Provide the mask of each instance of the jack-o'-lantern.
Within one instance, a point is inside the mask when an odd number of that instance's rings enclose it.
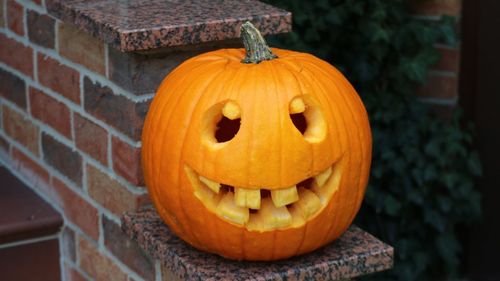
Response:
[[[142,158],[146,183],[151,198],[160,216],[178,236],[196,248],[234,259],[245,260],[276,260],[312,251],[339,237],[350,225],[360,207],[367,183],[371,158],[371,135],[366,111],[357,93],[344,76],[330,64],[309,54],[268,47],[258,30],[248,22],[240,28],[245,49],[223,49],[202,54],[187,60],[170,73],[160,85],[145,121],[142,140]]]

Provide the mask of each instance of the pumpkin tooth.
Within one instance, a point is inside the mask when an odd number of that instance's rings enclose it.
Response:
[[[219,202],[216,211],[217,214],[225,219],[238,224],[243,225],[247,223],[249,219],[249,209],[247,208],[237,206],[234,201],[234,196],[232,192],[227,192],[224,196]]]
[[[282,227],[291,224],[292,220],[291,214],[290,214],[285,206],[280,207],[276,207],[273,203],[268,197],[263,204],[262,208],[263,209],[258,212],[262,212],[262,215],[268,218],[272,218],[270,222],[274,227]]]
[[[219,193],[221,184],[216,182],[199,175],[199,180],[209,188],[216,193]]]
[[[222,112],[223,116],[227,117],[228,119],[233,120],[237,119],[241,117],[241,114],[239,106],[234,102],[233,101],[229,101],[225,103],[222,109]]]
[[[273,202],[276,207],[281,207],[290,204],[299,200],[299,196],[297,192],[297,188],[295,185],[293,186],[285,189],[271,190],[271,197]]]
[[[289,110],[291,115],[292,114],[296,114],[301,113],[305,111],[305,104],[302,98],[298,97],[296,98],[294,98],[290,103]]]
[[[235,202],[237,206],[250,208],[255,209],[259,209],[261,204],[261,199],[260,190],[258,189],[248,189],[235,187]]]
[[[323,194],[326,194],[328,190],[324,190],[327,188],[323,188],[316,181],[314,182],[313,182],[311,187],[310,188],[311,191],[317,195],[321,202],[321,204],[325,205],[327,202],[328,198]]]
[[[314,214],[320,209],[322,205],[321,204],[320,198],[313,192],[308,189],[300,187],[298,191],[300,199],[300,200],[296,202],[293,206],[298,208],[301,210],[302,214],[306,219],[313,215]]]
[[[306,222],[301,210],[297,207],[294,205],[291,206],[287,208],[292,217],[292,222],[291,226],[294,227],[302,226],[305,222]]]
[[[261,208],[256,215],[255,222],[262,227],[266,229],[271,229],[283,227],[290,225],[292,222],[292,217],[288,210],[285,206],[281,207],[276,207],[272,202],[271,198],[264,198],[262,201]]]
[[[330,177],[332,173],[332,167],[330,167],[318,175],[314,177],[319,187],[321,187],[327,182]]]

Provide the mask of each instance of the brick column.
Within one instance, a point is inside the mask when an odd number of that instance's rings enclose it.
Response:
[[[457,104],[458,98],[459,71],[460,57],[460,39],[458,44],[452,46],[438,43],[435,47],[439,52],[441,56],[440,60],[431,68],[426,84],[422,86],[418,89],[417,94],[423,101],[430,104],[433,111],[441,118],[446,119],[451,118],[453,110]],[[457,18],[457,33],[459,33],[459,22],[461,19],[461,12],[462,4],[461,0],[410,0],[411,8],[416,17],[420,18],[427,21],[433,21],[440,20],[443,15],[450,16]]]
[[[123,212],[136,209],[149,203],[140,164],[141,136],[143,122],[157,86],[170,71],[186,59],[200,53],[226,46],[234,46],[236,41],[231,39],[192,46],[184,46],[126,53],[93,36],[88,32],[64,22],[48,13],[48,5],[55,0],[0,0],[0,163],[33,189],[63,215],[65,223],[60,239],[62,277],[66,280],[160,280],[162,272],[158,262],[147,256],[120,231],[120,217]],[[290,16],[288,13],[288,24],[282,32],[290,29]],[[273,18],[263,17],[271,23]]]
[[[143,185],[139,154],[141,126],[154,90],[138,95],[113,82],[106,74],[109,69],[117,69],[115,61],[107,59],[111,49],[99,40],[48,15],[44,6],[28,1],[0,1],[2,10],[0,37],[0,104],[1,116],[0,147],[2,164],[10,169],[64,215],[65,225],[61,241],[62,267],[65,280],[82,280],[83,276],[91,279],[126,280],[130,277],[139,280],[155,280],[155,261],[148,258],[135,248],[134,244],[115,237],[119,222],[119,217],[123,211],[137,208],[148,203],[147,193]]]

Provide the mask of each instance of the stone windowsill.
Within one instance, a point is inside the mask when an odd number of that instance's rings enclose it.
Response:
[[[385,270],[391,268],[393,263],[393,248],[385,244],[354,225],[334,242],[312,253],[286,260],[269,263],[259,262],[241,262],[228,260],[215,255],[198,251],[188,245],[175,236],[162,221],[153,208],[144,208],[135,213],[127,213],[122,216],[122,229],[148,254],[156,258],[175,275],[184,280],[312,280],[341,280]]]
[[[132,0],[128,1],[118,0],[47,0],[46,4],[49,13],[64,22],[72,24],[124,52],[141,51],[165,47],[181,46],[239,38],[239,28],[242,23],[248,20],[255,24],[263,34],[273,34],[291,31],[291,13],[254,0],[239,1],[235,0],[222,1],[206,0],[192,0],[188,1],[172,0],[154,0],[150,1]]]

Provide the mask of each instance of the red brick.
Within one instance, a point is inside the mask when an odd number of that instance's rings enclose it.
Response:
[[[141,152],[140,148],[133,147],[119,139],[113,136],[112,141],[112,154],[113,168],[115,172],[119,175],[123,177],[133,184],[138,185],[143,185],[144,182],[141,164]]]
[[[124,186],[114,179],[113,179],[106,174],[102,172],[97,168],[91,165],[87,165],[87,178],[88,192],[91,197],[101,205],[115,214],[119,216],[125,212],[131,210],[135,210],[149,202],[147,194],[139,195],[132,193]]]
[[[23,152],[18,149],[14,146],[12,146],[11,151],[11,156],[13,167],[18,170],[22,177],[31,183],[31,187],[40,191],[45,194],[50,195],[52,194],[52,189],[49,182],[50,175],[43,165],[40,165],[34,160]]]
[[[0,96],[4,97],[14,103],[22,109],[26,110],[27,106],[26,89],[25,81],[17,76],[6,71],[0,68]]]
[[[10,150],[10,144],[5,138],[0,135],[0,158],[4,158],[1,156],[5,155],[8,155]]]
[[[84,106],[85,110],[97,118],[103,121],[124,133],[134,140],[138,140],[140,139],[145,116],[149,107],[150,101],[135,102],[123,96],[117,95],[108,87],[102,86],[97,82],[92,82],[88,77],[84,77]]]
[[[70,281],[86,281],[86,278],[84,277],[77,271],[65,262],[64,265],[64,273],[65,279],[63,280]]]
[[[133,241],[121,230],[120,226],[104,216],[103,215],[102,221],[104,236],[104,242],[106,247],[121,261],[131,269],[146,280],[155,280],[155,271],[153,262],[138,246],[137,242]]]
[[[41,84],[59,93],[70,100],[80,105],[80,91],[79,72],[65,65],[52,58],[38,54],[38,78]]]
[[[55,20],[51,17],[45,14],[40,14],[33,10],[29,10],[27,14],[27,20],[28,36],[30,41],[41,46],[48,48],[53,49],[55,45]]]
[[[82,159],[80,154],[76,151],[61,142],[53,137],[54,136],[49,135],[44,132],[42,135],[41,139],[43,154],[44,161],[79,186],[81,186],[82,180]]]
[[[29,92],[30,107],[30,111],[32,116],[53,128],[60,133],[69,139],[72,139],[71,132],[71,122],[70,111],[68,107],[64,104],[60,102],[49,96],[43,92],[37,89],[30,87]]]
[[[58,38],[59,42],[59,50],[60,54],[74,62],[78,63],[95,72],[105,75],[104,43],[100,40],[91,36],[87,32],[77,29],[77,28],[67,24],[60,23],[59,26]]]
[[[99,236],[99,225],[98,227],[99,215],[97,209],[94,207],[78,194],[73,191],[60,180],[55,177],[52,177],[52,184],[54,191],[53,197],[57,203],[64,211],[66,217],[88,235],[97,241]]]
[[[12,158],[15,164],[18,168],[22,174],[30,178],[34,177],[39,180],[45,183],[49,183],[49,174],[46,169],[37,163],[28,156],[21,151],[14,147],[12,147]]]
[[[39,128],[32,123],[26,116],[15,111],[4,105],[2,108],[3,128],[6,134],[24,146],[36,155],[39,155]]]
[[[0,0],[0,27],[5,27],[4,10],[4,2],[5,2],[4,0]]]
[[[5,35],[0,33],[0,40],[1,44],[0,53],[0,61],[10,66],[31,77],[33,77],[33,51],[31,47],[25,46],[21,43],[5,36]]]
[[[410,7],[412,12],[421,15],[441,15],[460,16],[461,8],[461,0],[410,0]]]
[[[436,74],[430,74],[427,80],[426,84],[422,85],[417,91],[417,96],[424,98],[451,99],[457,98],[457,89],[458,81],[457,77],[452,76],[448,76]]]
[[[98,251],[97,246],[93,244],[81,237],[80,236],[78,240],[79,248],[78,246],[79,252],[80,262],[80,267],[92,278],[96,280],[107,280],[120,281],[120,280],[127,281],[127,275],[123,272],[120,269],[112,260]]]
[[[432,69],[442,71],[447,71],[451,72],[458,73],[459,69],[460,55],[460,49],[458,48],[440,47],[436,47],[436,50],[440,52],[441,57],[439,61],[432,67]]]
[[[453,117],[453,114],[456,107],[457,106],[449,104],[451,105],[445,104],[447,105],[441,104],[430,104],[430,109],[432,114],[442,120],[447,121],[452,121]]]
[[[23,36],[24,34],[24,7],[13,0],[7,0],[7,5],[6,12],[8,26],[11,30],[19,35]]]
[[[108,149],[108,135],[107,131],[98,125],[77,113],[75,111],[74,116],[75,142],[77,147],[81,150],[106,166],[108,165],[108,159],[107,155]]]
[[[70,260],[74,262],[76,261],[76,251],[75,244],[76,246],[75,239],[75,233],[69,226],[65,226],[63,230],[62,229],[61,242],[61,252],[63,256]]]

